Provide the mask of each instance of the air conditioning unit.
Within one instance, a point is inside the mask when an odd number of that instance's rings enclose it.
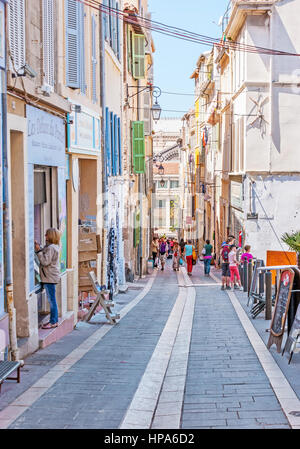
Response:
[[[50,85],[46,83],[44,83],[41,87],[41,92],[44,96],[49,97],[52,92],[53,94],[54,89],[53,86]]]

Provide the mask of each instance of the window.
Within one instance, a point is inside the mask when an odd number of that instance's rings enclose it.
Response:
[[[22,67],[25,65],[25,0],[9,0],[8,14],[9,34],[10,59],[10,64],[13,70],[17,72]]]
[[[133,47],[132,58],[133,56],[132,63],[133,70],[132,74],[135,79],[144,79],[145,77],[145,39],[144,35],[140,34],[133,34]]]
[[[165,208],[166,206],[166,200],[159,200],[158,203],[158,207],[161,208]]]
[[[110,111],[106,107],[105,116],[105,145],[107,176],[116,176],[122,174],[122,164],[121,141],[121,124],[120,119],[117,115]]]
[[[116,10],[119,10],[119,3],[114,0],[103,0],[104,10],[103,19],[104,23],[104,27],[105,39],[108,43],[119,60],[120,60],[121,56],[120,49],[120,30],[121,28],[120,23],[120,19],[118,15]],[[111,7],[111,11],[107,10]]]
[[[84,5],[74,0],[66,0],[66,59],[67,63],[66,70],[66,82],[67,86],[76,89],[80,88],[82,93],[86,92],[85,78],[84,43]]]
[[[48,228],[53,227],[58,228],[58,192],[57,169],[56,167],[51,167],[35,166],[34,169],[34,239],[42,245],[45,245],[45,233]],[[40,282],[38,264],[38,259],[35,257],[35,282],[36,286]]]
[[[173,189],[179,188],[179,181],[177,180],[170,180],[170,188]]]
[[[50,86],[54,86],[54,30],[53,26],[54,22],[54,7],[53,0],[43,0],[42,20],[43,30],[43,61],[44,83]]]
[[[94,14],[92,17],[92,99],[93,103],[97,103],[97,65],[96,44],[96,20]]]
[[[164,178],[164,183],[162,186],[161,181],[156,181],[157,183],[157,188],[160,189],[168,189],[168,180],[165,180]]]

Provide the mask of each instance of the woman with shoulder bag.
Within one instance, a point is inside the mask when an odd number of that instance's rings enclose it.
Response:
[[[50,329],[58,326],[58,309],[56,299],[56,284],[60,281],[59,252],[60,232],[54,228],[49,228],[46,232],[45,237],[46,241],[46,245],[42,248],[39,243],[35,241],[35,251],[40,263],[40,273],[41,281],[45,289],[50,306],[50,321],[42,326],[43,329]]]
[[[187,273],[190,277],[192,275],[193,263],[193,248],[192,241],[190,240],[187,241],[189,242],[185,245],[184,254],[187,265]]]
[[[212,258],[212,250],[213,248],[209,240],[206,240],[206,243],[203,249],[206,252],[203,254],[204,266],[204,275],[208,277],[210,273],[210,270]]]

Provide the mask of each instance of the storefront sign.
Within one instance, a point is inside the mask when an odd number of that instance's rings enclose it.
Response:
[[[68,125],[69,128],[68,131],[70,137],[69,142],[69,151],[75,153],[87,153],[96,152],[100,151],[100,119],[91,114],[83,111],[79,112],[74,111],[74,119],[73,123]]]
[[[52,167],[57,167],[57,181],[58,179],[57,191],[59,229],[62,233],[61,243],[60,262],[61,273],[66,270],[66,257],[67,249],[66,226],[66,164],[65,141],[65,125],[63,120],[56,116],[34,107],[27,105],[26,109],[27,119],[27,128],[28,132],[27,136],[28,152],[27,186],[28,202],[28,231],[29,253],[29,287],[31,292],[35,289],[34,232],[35,223],[34,210],[34,166],[37,165]]]
[[[64,122],[61,118],[34,107],[27,105],[26,109],[27,119],[27,126],[28,132],[27,136],[28,152],[28,163],[50,166],[54,166],[65,167],[65,127]]]

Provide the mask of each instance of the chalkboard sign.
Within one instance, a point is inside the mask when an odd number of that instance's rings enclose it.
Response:
[[[277,347],[277,351],[280,352],[281,350],[281,344],[284,332],[285,324],[291,295],[291,291],[293,286],[293,282],[295,274],[293,270],[288,269],[281,270],[279,287],[277,292],[275,306],[272,318],[270,329],[270,335],[269,340],[267,345],[268,349],[274,343]]]
[[[274,336],[281,336],[284,332],[284,328],[291,294],[291,290],[293,285],[294,271],[289,269],[281,271],[279,288],[277,294],[276,302],[270,330]]]
[[[292,356],[294,352],[299,352],[296,348],[296,344],[300,334],[300,305],[299,303],[297,310],[293,323],[282,354],[282,356],[286,350],[290,355],[289,362],[290,363]]]

